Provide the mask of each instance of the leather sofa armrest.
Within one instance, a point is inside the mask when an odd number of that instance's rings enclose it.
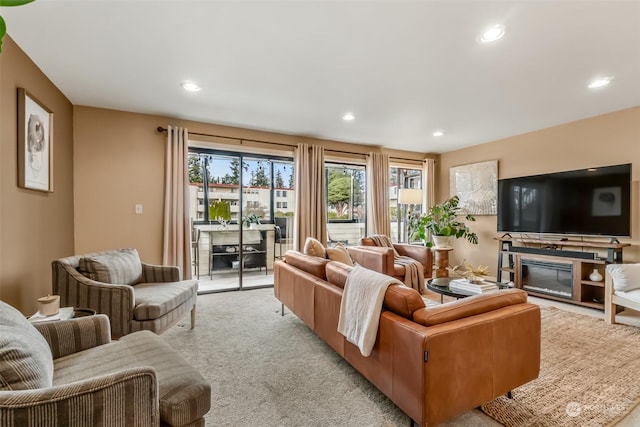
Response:
[[[394,248],[369,246],[349,246],[347,249],[353,261],[364,267],[383,274],[385,274],[394,277]]]
[[[527,293],[519,289],[509,289],[492,292],[485,294],[472,296],[431,308],[425,308],[416,310],[413,314],[413,320],[416,322],[426,326],[431,326],[488,312],[504,307],[528,302],[527,301]]]
[[[24,420],[19,425],[29,427],[48,425],[65,425],[81,416],[85,419],[91,420],[98,425],[133,425],[158,426],[160,422],[158,388],[155,370],[150,367],[139,367],[99,376],[68,384],[41,389],[0,391],[0,420]],[[111,402],[125,402],[126,410],[118,405]],[[26,417],[26,413],[41,414],[41,416]]]
[[[109,343],[111,340],[111,332],[109,318],[103,314],[97,314],[97,315],[57,321],[37,323],[34,324],[35,328],[43,335],[51,350],[54,359]]]
[[[424,267],[425,277],[431,277],[433,261],[431,248],[424,246],[419,245],[403,244],[394,244],[394,247],[400,256],[407,256],[421,263]]]
[[[165,266],[142,263],[142,274],[141,283],[171,282],[178,282],[182,280],[180,268],[176,266]]]

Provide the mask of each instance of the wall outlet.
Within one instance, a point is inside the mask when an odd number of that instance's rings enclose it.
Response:
[[[138,214],[142,214],[143,212],[143,205],[141,204],[135,204],[135,213]]]

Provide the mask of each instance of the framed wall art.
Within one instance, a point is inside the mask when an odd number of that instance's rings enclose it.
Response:
[[[451,196],[458,195],[460,200],[459,205],[469,213],[476,215],[497,215],[497,192],[498,160],[483,162],[453,167],[450,168],[450,190]]]
[[[19,186],[24,188],[48,192],[53,192],[53,112],[35,98],[23,88],[18,88],[18,162]]]

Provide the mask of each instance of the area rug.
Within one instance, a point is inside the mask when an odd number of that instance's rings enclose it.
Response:
[[[521,427],[534,426],[604,426],[613,424],[630,411],[640,402],[640,328],[622,325],[607,325],[603,320],[572,313],[552,307],[542,307],[542,334],[541,369],[539,378],[513,391],[513,398],[502,397],[482,406],[482,411],[505,426]]]

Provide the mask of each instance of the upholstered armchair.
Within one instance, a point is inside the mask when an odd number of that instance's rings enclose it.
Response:
[[[416,245],[397,243],[393,243],[393,249],[401,256],[407,256],[421,263],[423,266],[425,278],[430,278],[432,274],[433,262],[431,249],[421,245]],[[371,237],[365,237],[360,240],[360,244],[369,248],[374,247],[379,247]],[[394,275],[399,277],[405,274],[401,266],[394,265]]]
[[[425,280],[431,278],[433,265],[431,249],[422,245],[399,244],[392,244],[392,247],[381,246],[377,246],[374,239],[367,237],[360,240],[361,245],[348,247],[348,251],[354,262],[373,270],[393,277],[401,281],[410,286],[412,285],[406,282],[406,264],[398,262],[398,256],[410,258],[419,262],[422,266]]]
[[[118,341],[112,341],[109,320],[105,315],[100,315],[32,324],[17,310],[0,300],[0,427],[90,426],[138,427],[175,426],[204,426],[204,415],[209,411],[211,402],[211,386],[185,359],[161,338],[147,330],[131,334]]]
[[[60,295],[60,306],[89,308],[107,315],[110,319],[112,336],[116,338],[140,330],[148,330],[160,334],[175,324],[190,311],[191,315],[191,328],[195,327],[195,313],[198,284],[196,280],[182,280],[179,267],[150,265],[141,262],[138,253],[135,249],[123,249],[73,256],[52,261],[53,287],[54,294]]]
[[[605,321],[609,324],[616,323],[615,318],[618,306],[626,307],[640,312],[640,264],[610,264],[606,266],[605,281]]]

